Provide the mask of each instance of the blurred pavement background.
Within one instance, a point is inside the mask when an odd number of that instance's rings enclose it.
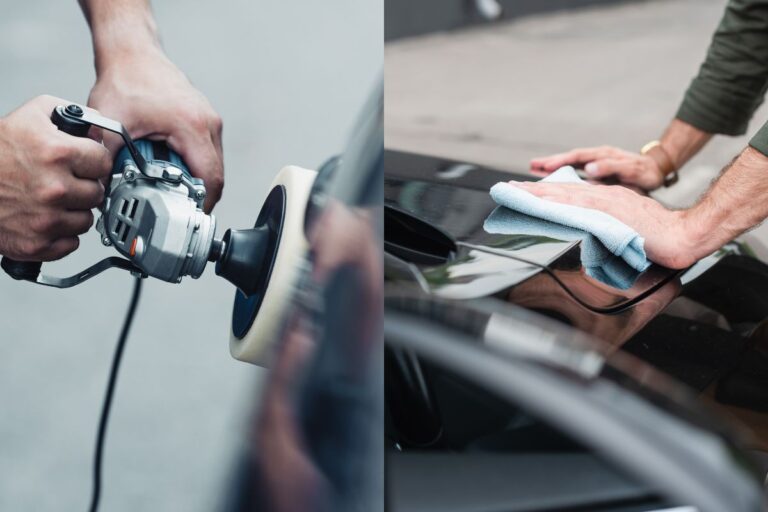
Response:
[[[251,227],[274,174],[286,163],[314,168],[342,149],[358,110],[381,72],[383,30],[380,0],[337,0],[331,3],[282,0],[211,2],[199,0],[156,1],[155,10],[167,53],[205,94],[223,117],[226,181],[224,196],[216,210],[220,234],[228,227]],[[234,289],[208,269],[198,282],[187,278],[180,286],[148,281],[124,358],[113,407],[105,454],[102,511],[215,511],[243,429],[243,419],[258,397],[259,369],[233,360],[228,354],[228,328]],[[29,511],[85,510],[90,497],[93,445],[108,369],[132,284],[130,275],[113,270],[67,292],[0,279],[0,510]],[[76,2],[30,1],[5,4],[0,22],[0,66],[2,71],[0,113],[6,113],[35,95],[47,93],[84,103],[94,79],[89,33]],[[84,235],[80,251],[46,269],[60,275],[77,271],[114,252],[102,247],[95,232]]]
[[[530,158],[579,147],[607,144],[636,150],[649,141],[660,137],[669,120],[673,117],[685,91],[703,59],[711,37],[725,7],[726,0],[657,0],[604,5],[535,15],[497,23],[488,23],[457,31],[436,33],[389,42],[385,49],[385,142],[387,147],[453,158],[526,173]],[[682,170],[680,182],[672,188],[659,191],[653,195],[671,206],[691,205],[723,167],[746,145],[749,136],[733,138],[718,137]],[[756,114],[749,133],[754,133],[768,118],[768,110],[763,106]],[[768,230],[764,226],[750,233],[750,241],[759,245],[768,239]],[[767,258],[765,249],[757,248]]]

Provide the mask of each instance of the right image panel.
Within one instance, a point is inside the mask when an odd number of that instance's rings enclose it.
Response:
[[[760,226],[768,215],[768,110],[761,107],[768,85],[768,3],[743,0],[616,1],[612,0],[385,0],[384,284],[386,504],[392,512],[610,511],[615,512],[733,512],[766,510],[764,484],[768,470],[768,229]]]

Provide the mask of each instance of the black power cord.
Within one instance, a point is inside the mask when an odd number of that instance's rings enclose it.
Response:
[[[134,286],[129,305],[117,343],[113,357],[108,383],[103,401],[96,442],[93,466],[93,483],[90,507],[90,512],[94,512],[98,510],[101,492],[101,477],[103,453],[103,449],[111,405],[122,355],[139,301],[143,279],[136,277]]]

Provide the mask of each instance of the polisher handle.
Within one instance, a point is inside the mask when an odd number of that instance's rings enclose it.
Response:
[[[158,141],[146,139],[139,139],[134,141],[134,145],[138,152],[147,162],[156,163],[169,163],[180,169],[188,178],[192,179],[191,173],[179,154],[172,150],[165,141]],[[133,159],[128,148],[124,146],[118,153],[114,161],[113,173],[119,173],[123,164],[126,159]]]
[[[58,110],[62,108],[66,108],[68,114],[75,116],[82,115],[82,108],[73,104],[66,107],[56,107],[51,114],[51,121],[62,131],[76,137],[87,137],[90,126],[86,123],[77,121],[73,119],[63,116]],[[16,280],[36,281],[41,271],[42,262],[28,261],[18,261],[8,257],[4,256],[0,262],[0,267],[11,277]]]

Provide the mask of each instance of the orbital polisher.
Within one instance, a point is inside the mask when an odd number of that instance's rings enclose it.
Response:
[[[41,273],[42,262],[16,261],[4,256],[0,265],[12,278],[58,288],[75,286],[110,268],[123,269],[138,277],[151,277],[177,284],[186,276],[197,278],[202,274],[208,262],[215,262],[215,273],[233,283],[238,289],[235,300],[230,346],[231,354],[238,359],[264,365],[268,364],[270,343],[279,327],[280,311],[288,300],[291,286],[299,273],[300,262],[307,245],[303,230],[305,210],[316,172],[293,166],[284,167],[275,179],[253,228],[240,230],[228,229],[221,238],[216,238],[216,218],[202,211],[206,190],[203,181],[192,176],[180,157],[163,142],[142,139],[134,142],[120,123],[75,104],[55,107],[50,120],[61,130],[76,137],[86,137],[91,127],[95,126],[122,136],[124,146],[116,157],[96,226],[104,245],[116,249],[121,256],[108,257],[72,276],[56,277]]]

